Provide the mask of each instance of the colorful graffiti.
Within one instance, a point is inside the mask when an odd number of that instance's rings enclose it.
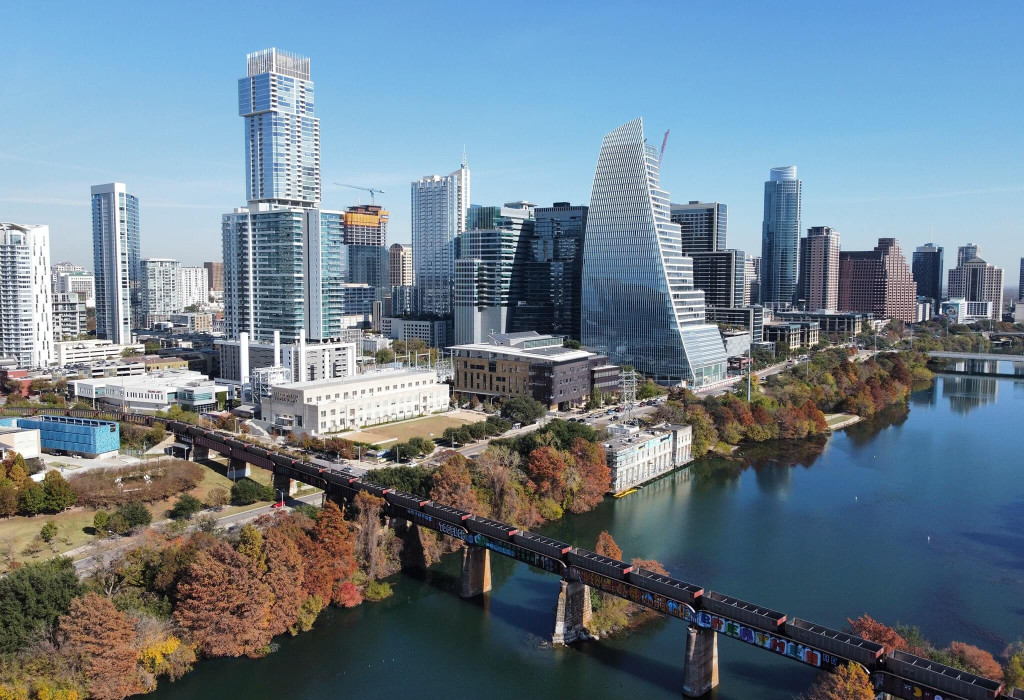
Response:
[[[825,670],[833,670],[843,662],[838,657],[778,635],[772,634],[705,611],[694,611],[685,604],[662,595],[645,590],[624,581],[612,579],[599,574],[571,567],[569,571],[569,578],[671,616],[684,620],[688,623],[703,628],[710,629],[727,636]]]
[[[549,572],[561,574],[565,566],[560,562],[518,546],[512,543],[497,541],[478,533],[472,536],[472,543],[482,546],[514,559]]]

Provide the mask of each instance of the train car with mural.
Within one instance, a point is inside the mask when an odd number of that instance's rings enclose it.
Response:
[[[551,558],[561,559],[573,548],[569,544],[529,532],[524,530],[516,533],[512,536],[512,541],[516,544],[525,549]]]
[[[884,655],[886,649],[883,645],[840,631],[830,629],[798,618],[785,621],[785,632],[788,637],[803,644],[816,648],[850,661],[854,661],[870,668]]]
[[[786,615],[777,611],[772,610],[713,591],[703,593],[700,599],[701,608],[713,614],[740,622],[749,626],[776,633],[781,632],[786,619]]]
[[[570,564],[578,568],[600,574],[616,580],[623,580],[633,569],[632,565],[580,548],[572,548],[566,556]]]
[[[699,597],[703,595],[703,588],[699,586],[653,572],[636,566],[628,575],[628,581],[632,584],[660,594],[672,599],[692,606]]]
[[[999,697],[1003,689],[1003,683],[979,676],[901,651],[897,650],[883,660],[884,667],[904,679],[908,679],[945,693],[950,693],[969,700],[989,700]]]
[[[470,532],[483,535],[492,539],[500,541],[510,541],[519,530],[515,527],[502,522],[475,515],[473,515],[464,521],[464,524]]]

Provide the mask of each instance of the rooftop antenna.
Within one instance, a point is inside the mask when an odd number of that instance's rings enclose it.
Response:
[[[461,164],[463,168],[464,168],[468,167],[468,163],[467,159],[466,148],[465,143],[464,145],[463,154]]]

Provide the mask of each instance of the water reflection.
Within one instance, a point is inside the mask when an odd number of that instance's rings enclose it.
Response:
[[[941,378],[943,397],[948,399],[951,407],[957,414],[965,414],[978,407],[997,401],[998,381],[995,377],[965,376],[945,376]]]

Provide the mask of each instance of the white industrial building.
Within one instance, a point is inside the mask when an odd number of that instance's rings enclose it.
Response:
[[[227,383],[247,383],[250,379],[252,370],[268,367],[287,367],[291,372],[291,381],[310,381],[351,376],[356,372],[357,346],[355,342],[343,342],[339,340],[328,340],[316,342],[306,342],[304,330],[299,332],[299,343],[281,344],[279,332],[274,331],[274,343],[260,343],[250,342],[248,333],[242,332],[238,340],[216,340],[215,344],[219,350],[221,363],[219,378]]]
[[[370,372],[346,378],[284,384],[272,387],[270,397],[262,400],[262,418],[280,429],[316,435],[412,418],[447,410],[449,406],[449,386],[439,381],[434,371],[411,369],[393,370],[387,369]]]
[[[148,373],[142,376],[110,377],[76,380],[72,382],[76,397],[109,405],[124,411],[145,413],[166,410],[176,404],[187,410],[200,412],[217,409],[227,397],[229,387],[217,384],[202,373],[188,370],[175,369]]]
[[[611,474],[610,492],[616,493],[644,483],[685,464],[692,460],[692,430],[690,426],[674,425],[664,425],[645,430],[632,425],[614,425],[608,426],[609,440],[604,445]]]

